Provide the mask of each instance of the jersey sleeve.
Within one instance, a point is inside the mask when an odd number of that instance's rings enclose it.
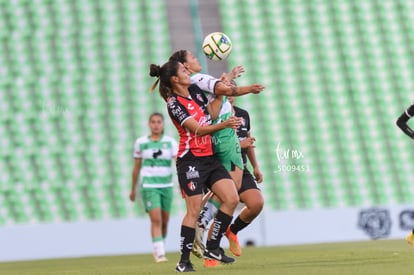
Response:
[[[139,139],[137,139],[134,145],[133,157],[134,159],[141,158],[142,158],[141,145],[141,140]]]
[[[192,83],[197,85],[199,88],[205,92],[212,94],[214,94],[214,89],[217,83],[221,81],[222,80],[213,77],[209,75],[198,73],[200,74],[193,75],[191,78]]]
[[[404,113],[403,112],[399,118],[398,118],[396,123],[399,128],[407,135],[412,138],[414,138],[414,131],[409,127],[407,123],[410,118],[414,115],[414,102],[411,106],[406,109]]]
[[[172,119],[181,125],[188,119],[192,117],[191,116],[185,107],[179,102],[178,102],[176,98],[173,97],[168,100],[167,107],[169,115]]]

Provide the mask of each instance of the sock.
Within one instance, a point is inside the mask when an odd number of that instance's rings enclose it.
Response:
[[[213,250],[219,247],[221,239],[232,219],[232,216],[230,216],[224,213],[220,210],[219,209],[216,215],[212,226],[212,230],[211,239],[207,241],[207,242],[206,246],[208,250]]]
[[[189,261],[191,251],[195,235],[195,228],[192,228],[185,226],[182,225],[181,228],[180,248],[181,257],[179,262]]]
[[[220,206],[220,203],[211,199],[209,199],[206,204],[202,211],[201,210],[199,218],[198,220],[199,226],[205,229],[208,225],[209,223],[214,217],[218,210]]]
[[[233,224],[230,225],[230,231],[236,234],[241,230],[248,226],[251,223],[247,223],[241,220],[239,215],[233,223]]]
[[[154,250],[154,254],[158,257],[163,256],[165,256],[165,251],[164,242],[162,238],[160,237],[156,238],[155,237],[152,241]]]

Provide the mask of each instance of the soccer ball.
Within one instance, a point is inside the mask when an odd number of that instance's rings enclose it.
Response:
[[[232,44],[230,38],[225,34],[221,32],[214,32],[205,36],[202,46],[203,53],[211,60],[216,61],[220,61],[226,59],[231,52],[232,48]]]

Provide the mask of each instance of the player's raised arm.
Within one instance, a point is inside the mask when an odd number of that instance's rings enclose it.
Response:
[[[405,112],[401,114],[401,116],[397,119],[396,123],[399,128],[407,135],[411,138],[414,139],[414,132],[409,126],[407,123],[410,118],[414,115],[414,104],[412,104],[409,108],[405,110]]]
[[[174,60],[182,63],[187,70],[192,74],[192,83],[196,84],[199,88],[208,93],[217,95],[232,96],[240,96],[251,93],[256,94],[261,92],[265,87],[260,84],[254,84],[246,86],[241,86],[237,87],[229,84],[234,78],[238,76],[245,71],[242,66],[236,66],[230,73],[222,75],[222,79],[218,79],[212,76],[205,74],[200,73],[202,68],[198,60],[190,51],[184,50],[180,50],[171,55],[170,60]]]
[[[237,65],[239,66],[235,66],[229,73],[223,73],[221,77],[221,81],[222,79],[225,83],[230,84],[232,80],[233,80],[241,76],[245,71],[244,67],[241,65]]]

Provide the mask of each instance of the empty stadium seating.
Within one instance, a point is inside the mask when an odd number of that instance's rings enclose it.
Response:
[[[409,203],[414,195],[413,179],[412,143],[395,125],[395,120],[414,98],[414,71],[412,67],[414,48],[414,4],[409,1],[255,0],[220,0],[221,19],[224,32],[231,37],[234,47],[229,60],[230,66],[242,64],[247,68],[244,76],[237,80],[239,85],[257,82],[265,84],[267,88],[261,95],[251,95],[237,99],[235,103],[251,112],[252,134],[257,138],[256,151],[265,179],[262,186],[267,208],[273,210],[360,206]],[[144,215],[143,208],[128,201],[132,164],[132,148],[136,138],[147,133],[147,117],[153,111],[166,112],[160,96],[147,92],[154,79],[148,78],[148,64],[165,62],[171,52],[165,3],[161,0],[141,1],[111,1],[21,0],[0,2],[0,225],[120,218]],[[183,211],[183,203],[177,191],[173,214]],[[177,136],[170,122],[166,123],[166,133]]]
[[[132,167],[132,152],[135,139],[139,136],[147,133],[147,121],[149,113],[155,111],[166,112],[160,96],[148,92],[152,80],[148,77],[149,63],[158,64],[166,60],[171,52],[165,17],[166,11],[163,1],[1,1],[0,31],[1,63],[0,76],[1,100],[1,167],[0,224],[88,220],[125,217],[145,214],[142,208],[128,201]],[[174,212],[180,211],[181,200],[177,200]],[[167,132],[174,133],[171,126],[167,124]],[[141,22],[158,22],[145,24]]]
[[[413,166],[410,160],[412,142],[395,126],[395,120],[413,99],[412,88],[413,71],[410,65],[413,50],[411,21],[414,14],[414,4],[407,2],[383,1],[340,1],[318,0],[313,1],[249,0],[244,1],[222,0],[220,4],[224,31],[232,37],[234,48],[230,60],[231,65],[244,64],[248,72],[238,81],[242,84],[261,82],[267,86],[267,90],[260,96],[238,99],[238,104],[250,110],[252,119],[252,134],[258,137],[257,149],[265,176],[264,187],[267,205],[277,209],[377,205],[407,203],[412,194]],[[303,154],[303,159],[296,159],[291,155],[287,160],[279,160],[275,154],[278,145],[291,152],[300,150]],[[287,171],[281,174],[278,170],[279,165],[292,169],[296,165],[305,165],[310,171]]]

